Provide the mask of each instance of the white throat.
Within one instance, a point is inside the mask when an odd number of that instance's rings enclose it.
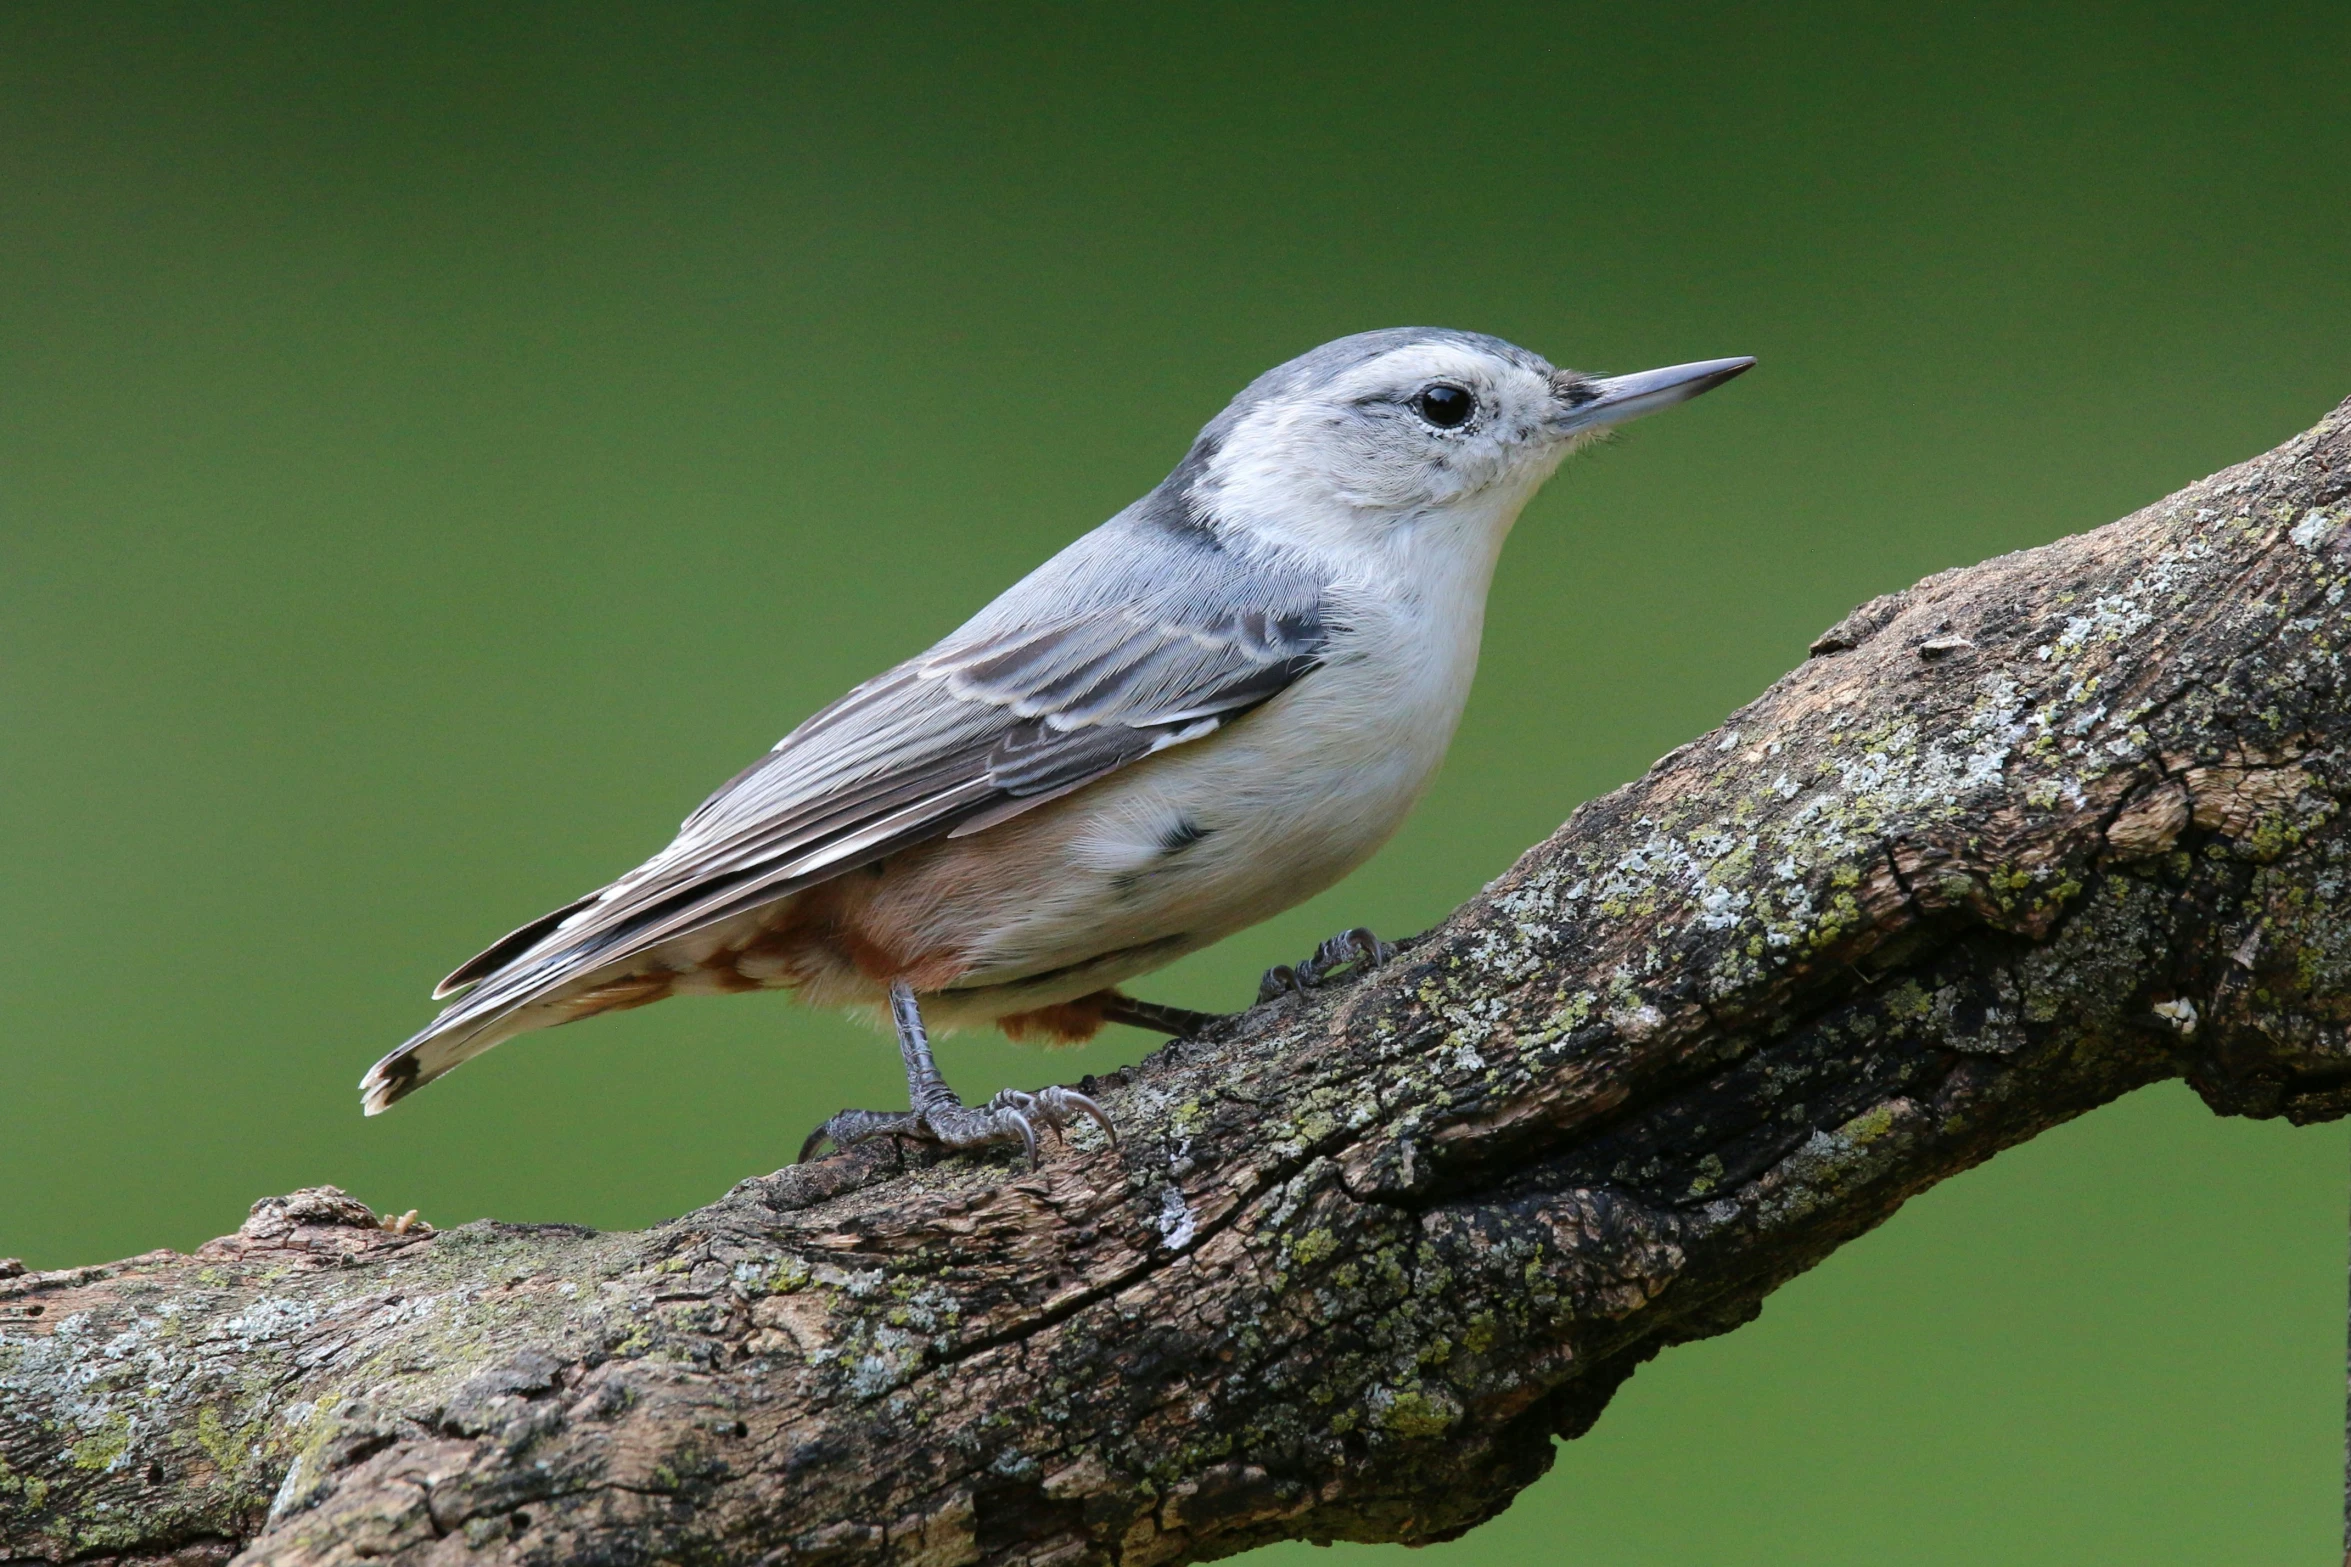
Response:
[[[1266,420],[1234,432],[1235,438],[1212,458],[1199,482],[1198,500],[1231,537],[1270,551],[1309,557],[1343,596],[1363,591],[1431,604],[1470,605],[1478,617],[1502,548],[1521,511],[1566,455],[1565,443],[1523,462],[1490,483],[1448,495],[1401,498],[1380,495],[1381,485],[1301,459],[1304,441],[1293,420]]]

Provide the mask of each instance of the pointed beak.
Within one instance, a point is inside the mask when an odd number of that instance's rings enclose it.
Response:
[[[1553,427],[1561,433],[1579,433],[1619,423],[1692,399],[1742,374],[1757,362],[1753,357],[1743,356],[1671,366],[1622,376],[1599,378],[1564,372],[1553,378],[1561,406]]]

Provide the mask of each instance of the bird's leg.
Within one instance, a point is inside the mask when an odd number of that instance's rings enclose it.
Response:
[[[1325,940],[1311,957],[1294,966],[1281,965],[1268,969],[1261,980],[1258,998],[1260,1004],[1294,993],[1301,995],[1344,974],[1358,975],[1394,958],[1397,948],[1380,940],[1369,928],[1357,927]]]
[[[828,1140],[841,1150],[878,1134],[927,1141],[952,1152],[1006,1141],[1021,1143],[1033,1169],[1038,1161],[1037,1141],[1040,1130],[1060,1131],[1078,1114],[1094,1120],[1115,1143],[1116,1133],[1106,1113],[1087,1095],[1056,1085],[1034,1093],[1005,1089],[981,1107],[966,1106],[946,1083],[935,1065],[916,996],[904,979],[891,982],[890,1006],[907,1076],[910,1110],[901,1113],[845,1109],[824,1122],[804,1143],[799,1160],[809,1161]]]
[[[1124,1024],[1180,1038],[1192,1038],[1209,1025],[1223,1020],[1223,1015],[1195,1011],[1148,1002],[1113,992],[1100,1013],[1105,1022]]]

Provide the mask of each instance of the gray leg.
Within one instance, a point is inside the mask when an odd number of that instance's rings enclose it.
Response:
[[[1192,1038],[1209,1025],[1223,1020],[1223,1016],[1153,1003],[1114,993],[1102,1010],[1105,1022],[1129,1025],[1179,1038]]]
[[[806,1163],[828,1140],[841,1150],[878,1134],[929,1142],[951,1151],[1016,1141],[1025,1148],[1032,1168],[1038,1163],[1037,1138],[1041,1129],[1059,1131],[1080,1113],[1095,1121],[1115,1143],[1116,1134],[1106,1113],[1086,1095],[1056,1085],[1032,1094],[1007,1088],[981,1107],[967,1107],[944,1081],[934,1062],[915,994],[903,979],[891,983],[890,1004],[908,1082],[910,1109],[902,1113],[847,1109],[830,1118],[807,1138],[798,1158]]]
[[[1324,941],[1310,958],[1294,966],[1282,965],[1267,970],[1262,978],[1258,998],[1260,1005],[1291,993],[1300,994],[1345,975],[1359,975],[1393,958],[1397,948],[1378,939],[1368,928],[1356,927]]]

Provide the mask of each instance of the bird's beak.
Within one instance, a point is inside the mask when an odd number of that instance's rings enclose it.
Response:
[[[1678,365],[1615,377],[1595,378],[1563,372],[1554,379],[1561,407],[1553,420],[1553,428],[1561,433],[1580,433],[1626,421],[1692,399],[1744,373],[1757,362],[1753,357],[1742,356]]]

